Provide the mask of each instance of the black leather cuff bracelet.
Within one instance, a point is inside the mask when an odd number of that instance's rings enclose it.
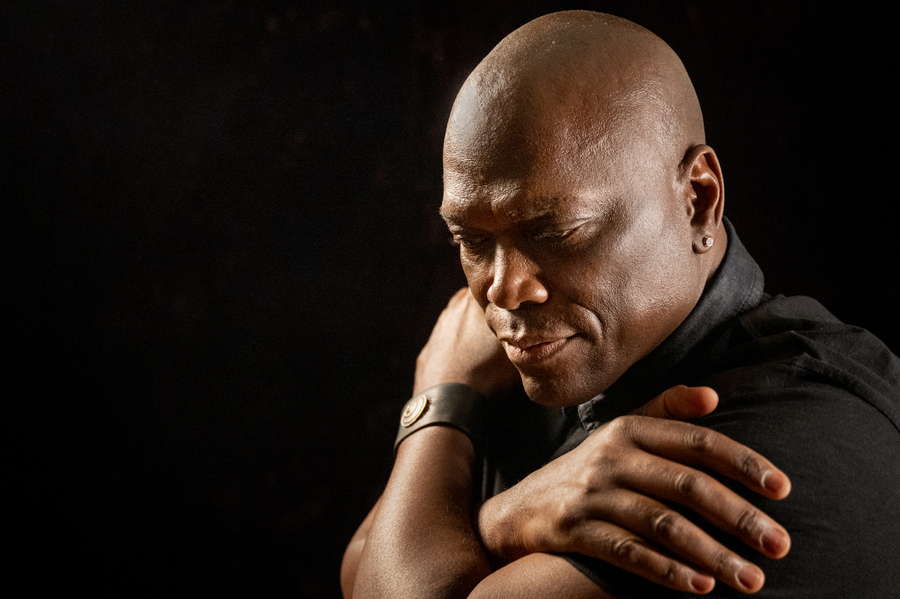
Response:
[[[473,388],[462,383],[443,383],[435,386],[412,398],[405,404],[401,417],[399,430],[394,446],[395,455],[400,443],[409,435],[428,426],[437,425],[454,427],[466,434],[472,441],[477,451],[480,449],[485,432],[485,415],[487,399]]]

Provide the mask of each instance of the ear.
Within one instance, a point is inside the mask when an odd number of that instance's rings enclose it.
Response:
[[[687,153],[682,163],[682,174],[684,178],[686,206],[693,233],[693,248],[695,253],[702,254],[707,252],[714,246],[716,234],[720,229],[724,208],[724,183],[720,165],[714,150],[706,145],[699,145],[691,148]]]

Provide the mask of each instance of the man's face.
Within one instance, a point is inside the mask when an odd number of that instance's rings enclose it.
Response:
[[[693,256],[691,231],[676,164],[662,164],[647,137],[621,130],[615,126],[592,128],[590,136],[555,122],[545,126],[531,122],[500,135],[490,116],[457,114],[448,131],[444,162],[444,193],[441,211],[459,248],[462,265],[472,293],[514,365],[519,369],[528,395],[539,404],[561,406],[580,404],[606,389],[632,365],[664,340],[688,316],[704,287]]]

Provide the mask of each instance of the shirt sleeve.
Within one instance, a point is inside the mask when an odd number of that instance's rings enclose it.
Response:
[[[900,437],[897,426],[872,404],[805,369],[801,361],[720,374],[702,382],[718,390],[721,404],[714,413],[696,421],[758,451],[786,473],[792,481],[791,495],[780,501],[769,500],[728,481],[724,482],[783,525],[792,537],[790,554],[780,560],[770,559],[712,527],[690,512],[684,513],[722,543],[761,567],[767,578],[764,587],[754,598],[870,598],[897,597],[900,585]],[[565,556],[573,566],[609,592],[620,598],[685,597],[694,596],[667,590],[598,560],[579,555]],[[746,596],[719,582],[709,598]]]

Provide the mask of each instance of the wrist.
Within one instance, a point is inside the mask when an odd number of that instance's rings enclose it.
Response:
[[[401,442],[411,435],[425,428],[433,426],[442,426],[454,428],[462,432],[470,439],[477,452],[482,448],[485,431],[485,416],[487,399],[472,387],[459,383],[443,383],[432,387],[410,399],[405,405],[401,414],[399,430],[394,445],[395,454]]]
[[[516,520],[516,513],[511,507],[511,503],[505,500],[511,491],[507,491],[488,500],[479,507],[476,516],[477,531],[483,546],[490,559],[492,565],[495,569],[506,565],[528,554],[519,534],[519,526]]]

